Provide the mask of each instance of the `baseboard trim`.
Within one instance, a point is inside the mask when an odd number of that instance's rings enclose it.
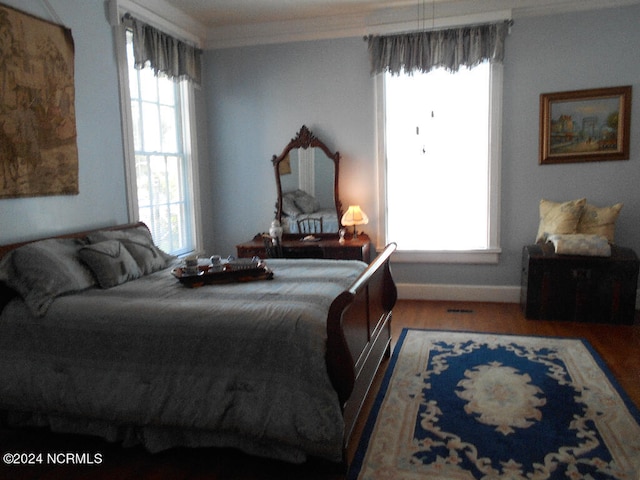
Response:
[[[398,296],[400,299],[415,300],[456,301],[483,302],[510,303],[519,303],[521,286],[493,286],[471,285],[424,284],[419,284],[397,283]],[[638,290],[636,296],[636,310],[640,310],[640,290]]]
[[[459,285],[433,284],[417,284],[399,283],[397,286],[399,299],[426,300],[463,301],[488,302],[509,303],[520,303],[520,287],[506,286]]]

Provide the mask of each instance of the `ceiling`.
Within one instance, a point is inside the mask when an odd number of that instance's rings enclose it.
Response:
[[[225,26],[243,24],[253,24],[278,21],[286,21],[335,16],[366,12],[370,13],[382,9],[393,7],[412,5],[417,7],[416,0],[166,0],[171,4],[211,27]],[[435,0],[439,2],[452,0]]]
[[[179,17],[182,28],[194,34],[205,48],[221,48],[233,46],[313,39],[365,35],[371,33],[386,33],[416,29],[419,25],[439,28],[461,23],[479,23],[507,17],[511,18],[623,6],[640,3],[640,0],[128,0],[168,19],[175,20]]]

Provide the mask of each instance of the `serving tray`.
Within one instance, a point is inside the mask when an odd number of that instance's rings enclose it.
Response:
[[[190,288],[199,287],[204,285],[233,283],[260,280],[269,280],[273,278],[273,273],[263,261],[255,262],[232,261],[215,267],[211,265],[200,265],[198,268],[198,273],[187,273],[185,267],[175,267],[171,272],[182,284]]]

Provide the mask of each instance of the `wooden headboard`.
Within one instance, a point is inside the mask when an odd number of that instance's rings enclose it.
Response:
[[[24,245],[49,238],[83,238],[94,232],[106,230],[124,230],[132,228],[136,228],[140,226],[145,226],[148,230],[148,227],[142,222],[135,223],[125,224],[106,227],[90,230],[78,232],[63,234],[55,236],[34,239],[32,240],[3,245],[0,245],[0,259],[4,257],[9,252]]]

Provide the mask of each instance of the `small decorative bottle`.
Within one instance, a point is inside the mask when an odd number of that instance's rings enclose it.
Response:
[[[346,233],[347,233],[345,228],[341,228],[339,231],[339,242],[340,244],[344,244],[345,243],[345,239]]]
[[[269,230],[269,234],[271,238],[274,245],[280,245],[282,240],[283,233],[283,229],[280,223],[276,218],[271,222],[271,226]]]

